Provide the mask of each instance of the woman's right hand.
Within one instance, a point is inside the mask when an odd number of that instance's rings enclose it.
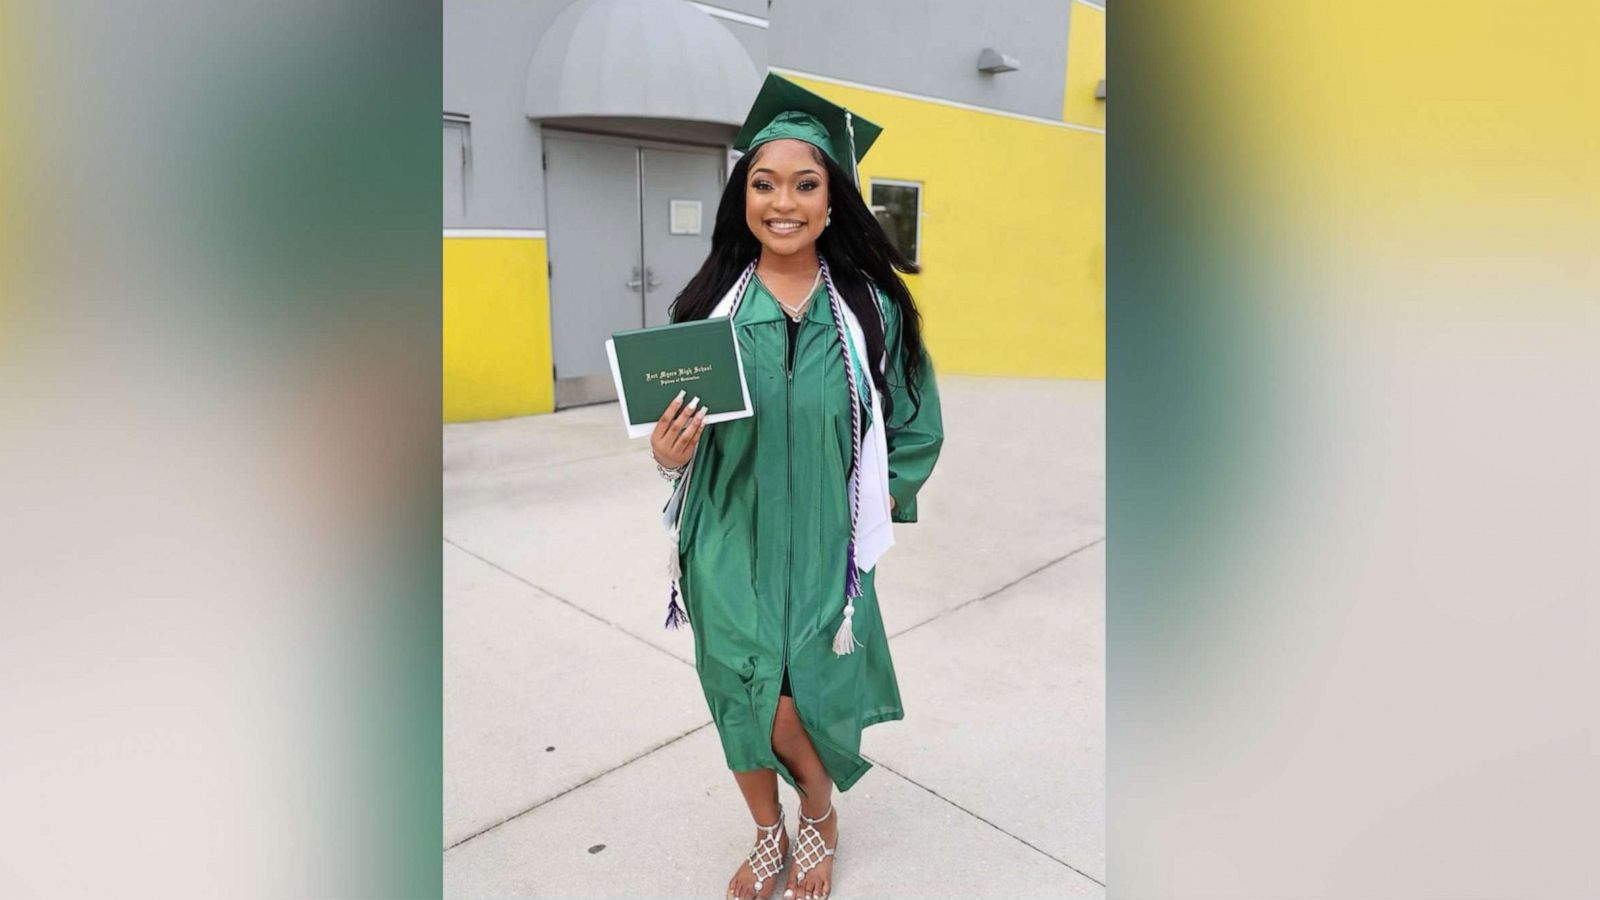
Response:
[[[680,468],[690,460],[703,430],[706,409],[698,406],[700,398],[696,397],[684,404],[684,391],[679,394],[668,406],[658,421],[651,435],[651,447],[655,460],[664,467],[671,469]]]

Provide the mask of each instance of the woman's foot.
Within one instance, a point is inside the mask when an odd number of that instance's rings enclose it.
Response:
[[[782,900],[822,900],[831,894],[835,851],[838,841],[838,814],[831,804],[820,816],[807,816],[802,808],[795,855]]]
[[[789,838],[784,827],[781,806],[776,822],[769,826],[757,826],[756,840],[746,859],[729,882],[727,897],[736,900],[765,900],[772,897],[776,889],[777,876],[781,872],[789,852]]]

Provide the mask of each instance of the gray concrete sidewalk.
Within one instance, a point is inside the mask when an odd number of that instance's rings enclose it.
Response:
[[[722,754],[694,673],[690,634],[663,630],[667,546],[657,519],[667,488],[649,463],[647,443],[625,438],[617,406],[609,404],[550,415],[444,427],[444,866],[446,895],[566,898],[719,898],[754,834]],[[874,726],[863,735],[863,752],[877,767],[838,801],[842,827],[834,897],[1104,897],[1104,384],[1091,382],[946,377],[941,380],[947,435],[944,454],[919,502],[921,523],[896,527],[897,544],[880,565],[877,584],[906,710],[905,721]],[[798,801],[784,785],[790,830]]]

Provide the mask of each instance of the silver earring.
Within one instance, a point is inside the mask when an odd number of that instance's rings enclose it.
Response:
[[[831,225],[831,207],[828,207],[827,214],[825,220],[825,228],[827,225]]]

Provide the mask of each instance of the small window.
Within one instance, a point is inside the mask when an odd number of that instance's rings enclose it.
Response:
[[[443,124],[443,218],[445,225],[459,225],[465,220],[468,177],[471,163],[470,126],[464,117],[457,117],[446,114]]]
[[[873,212],[895,245],[908,259],[919,264],[921,183],[873,179],[870,186],[870,205]]]

